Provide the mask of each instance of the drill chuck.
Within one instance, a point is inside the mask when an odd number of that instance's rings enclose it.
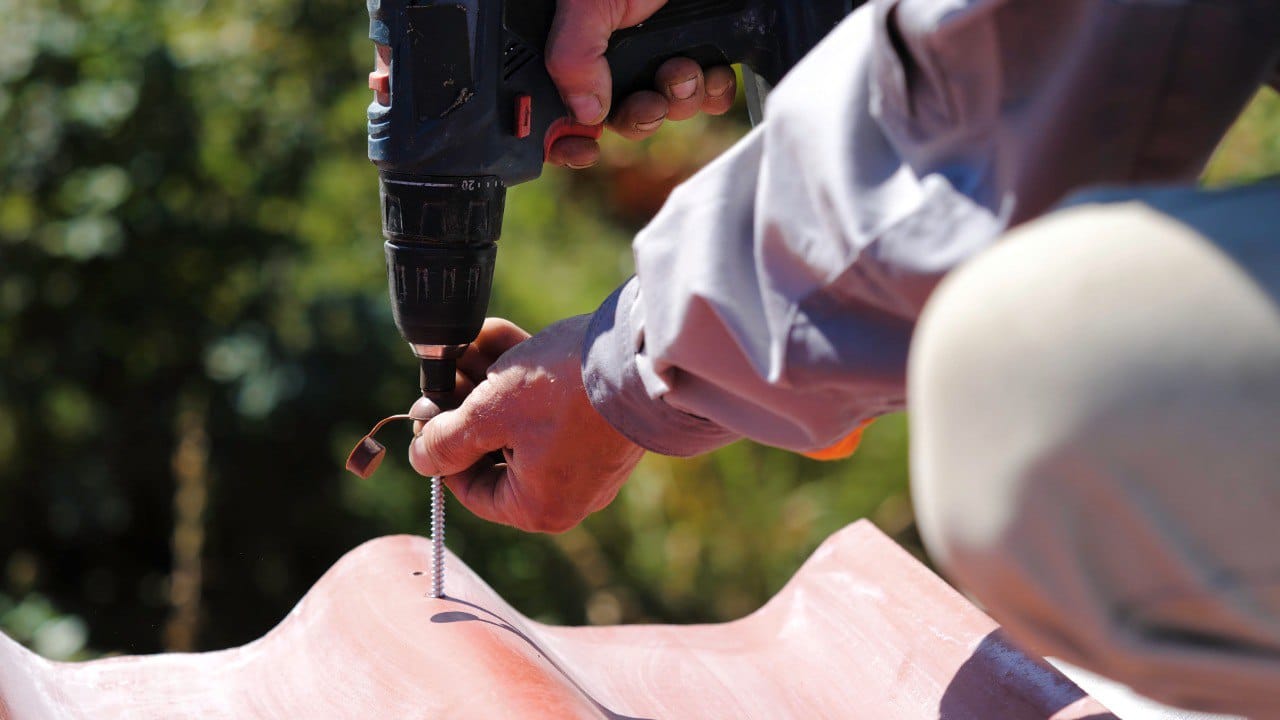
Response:
[[[488,307],[505,199],[505,187],[497,177],[463,178],[407,175],[385,172],[381,174],[381,192],[389,291],[394,320],[404,338],[420,361],[423,392],[445,392],[453,389],[455,360],[480,332]]]

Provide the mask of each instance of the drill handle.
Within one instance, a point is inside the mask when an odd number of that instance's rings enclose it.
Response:
[[[613,76],[615,97],[622,97],[638,90],[653,89],[655,74],[662,63],[673,57],[689,57],[704,67],[741,63],[773,85],[848,14],[856,3],[852,0],[669,0],[654,16],[639,25],[615,32],[606,55]]]
[[[741,63],[773,85],[862,0],[670,0],[642,24],[613,33],[606,56],[612,72],[614,97],[620,98],[637,90],[654,89],[654,77],[658,67],[670,57],[689,57],[704,67]],[[555,9],[555,0],[507,0],[505,9],[507,28],[544,49]]]
[[[421,186],[425,178],[495,178],[507,187],[539,176],[548,146],[562,135],[598,136],[601,130],[573,124],[545,67],[545,49],[555,10],[555,0],[368,0],[371,39],[377,44],[376,65],[369,79],[376,96],[369,108],[369,156],[386,178],[413,179]],[[641,25],[615,32],[606,51],[616,98],[654,86],[654,75],[661,64],[674,56],[690,57],[705,67],[741,63],[772,86],[862,0],[671,0]]]

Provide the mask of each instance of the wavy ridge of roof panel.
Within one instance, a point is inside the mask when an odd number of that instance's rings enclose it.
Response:
[[[902,720],[1103,720],[1115,717],[1050,666],[1006,643],[996,624],[864,520],[830,537],[776,596],[754,614],[728,624],[555,627],[533,622],[514,610],[456,557],[449,556],[448,599],[427,598],[430,544],[423,537],[395,536],[369,541],[341,558],[274,630],[251,644],[219,652],[125,657],[82,663],[49,663],[0,635],[0,720],[100,720],[302,718],[317,720],[356,718],[557,718],[680,718],[820,718]]]

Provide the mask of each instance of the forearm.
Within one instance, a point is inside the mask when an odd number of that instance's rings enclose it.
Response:
[[[770,444],[806,451],[832,442],[867,417],[903,407],[903,366],[915,317],[941,275],[994,242],[1008,227],[1041,214],[1072,189],[1090,183],[1193,179],[1234,115],[1266,72],[1260,43],[1222,44],[1225,19],[1177,30],[1198,11],[1190,4],[1067,2],[1034,7],[1015,2],[975,1],[962,10],[942,12],[934,2],[906,0],[863,8],[778,86],[762,126],[680,188],[636,241],[636,286],[597,314],[584,356],[584,376],[595,407],[621,431],[643,446],[674,454],[694,454],[743,435]],[[1238,70],[1224,81],[1189,63],[1208,56]],[[1166,107],[1190,100],[1208,104],[1197,116],[1165,119]]]

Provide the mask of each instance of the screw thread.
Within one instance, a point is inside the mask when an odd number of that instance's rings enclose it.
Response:
[[[444,597],[445,543],[445,520],[444,516],[445,506],[442,482],[440,476],[435,476],[430,479],[431,489],[431,516],[432,572],[430,597],[437,598]]]

